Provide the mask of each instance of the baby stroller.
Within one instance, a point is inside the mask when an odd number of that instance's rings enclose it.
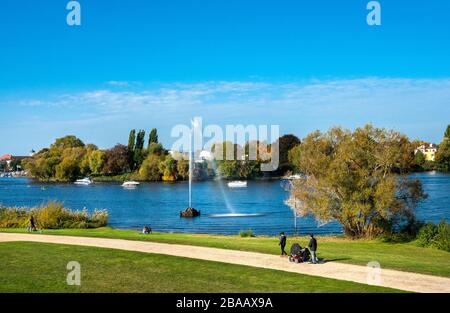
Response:
[[[295,243],[291,246],[289,260],[290,262],[299,263],[306,262],[310,260],[310,252],[308,248],[301,249],[303,248],[297,243]]]

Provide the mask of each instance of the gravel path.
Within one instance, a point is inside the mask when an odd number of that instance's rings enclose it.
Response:
[[[336,279],[393,288],[407,291],[428,293],[435,292],[441,292],[450,293],[450,278],[384,269],[333,262],[329,262],[321,264],[312,264],[306,263],[300,264],[290,263],[287,258],[268,254],[204,247],[150,242],[127,240],[80,237],[31,234],[0,233],[0,242],[22,241],[61,244],[98,247],[167,255],[183,257],[257,267]]]

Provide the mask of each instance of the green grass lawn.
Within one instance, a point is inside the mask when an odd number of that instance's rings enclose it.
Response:
[[[349,282],[266,269],[169,256],[100,248],[25,242],[0,243],[0,292],[397,292],[396,290]],[[81,266],[81,286],[68,286],[65,278],[69,272],[66,268],[68,261],[78,261]]]
[[[414,242],[408,243],[387,243],[376,240],[352,240],[339,237],[318,237],[319,248],[318,253],[319,258],[352,264],[365,265],[371,261],[378,261],[382,268],[387,268],[441,276],[450,277],[450,253],[435,249],[418,247]],[[144,235],[132,230],[116,230],[109,228],[93,229],[45,230],[43,234],[81,236],[138,240],[145,240],[159,242],[195,245],[228,249],[251,251],[273,254],[279,254],[278,240],[276,237],[265,237],[243,238],[236,236],[202,235],[166,233],[154,233],[150,235]],[[292,243],[297,242],[304,246],[308,243],[308,237],[288,237],[288,249]],[[22,229],[0,229],[0,232],[26,232]]]

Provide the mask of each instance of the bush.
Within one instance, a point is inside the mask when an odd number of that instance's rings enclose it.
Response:
[[[79,211],[73,211],[63,207],[62,203],[52,201],[40,207],[31,209],[17,208],[0,208],[0,228],[23,228],[28,226],[29,224],[30,217],[33,216],[38,229],[51,229],[74,228],[96,228],[106,226],[108,221],[108,212],[105,210],[95,210],[90,216],[87,210]]]
[[[242,237],[255,237],[255,236],[252,230],[250,229],[248,230],[241,230],[239,234],[241,238]]]
[[[450,225],[443,220],[438,224],[436,225],[432,223],[427,223],[421,228],[417,237],[417,241],[418,245],[425,247],[433,247],[442,250],[450,252]]]

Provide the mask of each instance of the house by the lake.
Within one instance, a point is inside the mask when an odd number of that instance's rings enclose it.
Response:
[[[435,161],[435,156],[438,149],[438,146],[432,143],[425,143],[421,145],[415,150],[415,154],[416,153],[419,151],[424,154],[425,158],[425,160],[430,161]]]

